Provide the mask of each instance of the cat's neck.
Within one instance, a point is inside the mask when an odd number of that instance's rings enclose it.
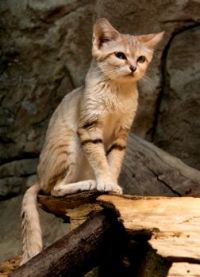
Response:
[[[126,93],[134,93],[135,90],[137,90],[137,84],[135,81],[131,81],[130,78],[128,81],[112,80],[108,78],[103,74],[96,61],[94,60],[92,60],[91,64],[86,77],[86,81],[85,85],[91,89],[92,88],[102,87],[106,87],[113,93],[117,93],[121,92]]]

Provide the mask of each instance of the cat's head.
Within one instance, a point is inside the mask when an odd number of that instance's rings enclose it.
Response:
[[[118,81],[136,81],[142,78],[144,75],[152,58],[155,46],[159,43],[163,36],[164,32],[157,33],[153,34],[142,35],[136,36],[124,34],[119,33],[108,21],[107,19],[102,18],[98,19],[94,26],[93,31],[93,39],[92,54],[94,58],[97,62],[100,69],[103,74],[110,79]]]

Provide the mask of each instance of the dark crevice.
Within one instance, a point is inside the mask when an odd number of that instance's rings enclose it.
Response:
[[[4,136],[1,137],[0,135],[0,144],[15,144],[15,142],[12,138],[8,138]],[[1,129],[3,127],[1,126],[0,126]]]
[[[163,180],[158,177],[160,176],[157,176],[157,180],[163,184],[165,186],[174,194],[180,197],[182,196],[182,194],[175,190],[167,183]]]
[[[9,200],[13,198],[18,197],[20,194],[20,192],[14,193],[15,192],[11,192],[5,195],[6,196],[0,195],[0,201],[4,201]]]
[[[166,182],[158,176],[160,175],[158,174],[153,170],[147,166],[148,170],[155,176],[158,182],[162,184],[166,187],[175,195],[180,197],[183,195],[177,191]]]
[[[198,22],[197,24],[196,22],[186,27],[187,26],[185,26],[173,32],[170,38],[163,51],[161,58],[161,88],[157,98],[153,121],[151,133],[151,141],[154,141],[157,129],[159,117],[160,109],[162,100],[164,95],[167,91],[169,86],[168,74],[167,70],[167,66],[168,56],[169,50],[173,41],[176,37],[178,35],[191,29],[197,28],[200,27],[200,23]]]
[[[69,79],[70,82],[73,89],[76,87],[75,82],[73,76],[70,71],[67,65],[66,64],[65,62],[64,71]]]
[[[10,175],[12,174],[4,176],[2,176],[4,177],[0,176],[0,179],[13,178],[27,178],[36,174],[36,172],[31,172],[33,173],[28,173],[24,174],[26,173],[18,175],[14,174],[16,175]]]
[[[189,23],[193,25],[195,24],[193,23],[197,23],[198,25],[199,21],[192,18],[185,19],[179,18],[174,18],[176,19],[163,20],[159,22],[166,24],[171,23]],[[185,28],[187,28],[186,26]]]
[[[51,111],[48,111],[44,117],[38,121],[33,123],[32,126],[32,127],[36,127],[41,125],[47,122],[48,120],[49,122],[49,119],[52,113]]]
[[[36,159],[40,156],[36,153],[24,153],[20,155],[19,156],[6,158],[1,161],[0,162],[0,166],[2,166],[2,165],[16,161],[27,160]]]

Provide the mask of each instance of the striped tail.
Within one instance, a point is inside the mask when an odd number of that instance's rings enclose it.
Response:
[[[37,183],[36,183],[27,190],[24,196],[22,204],[22,209],[21,213],[22,219],[22,225],[23,247],[23,252],[21,265],[25,263],[34,256],[41,252],[42,248],[42,236],[40,224],[38,211],[37,208],[37,196],[39,189],[39,187]]]

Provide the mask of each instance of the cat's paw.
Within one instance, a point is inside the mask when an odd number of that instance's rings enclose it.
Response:
[[[97,190],[103,192],[113,192],[118,194],[122,194],[123,192],[121,187],[116,183],[112,181],[108,180],[99,180],[101,181],[97,181]]]
[[[92,190],[96,189],[96,181],[94,180],[87,180],[83,181],[80,181],[75,183],[65,184],[61,182],[62,183],[58,184],[52,189],[51,194],[52,196],[59,197],[74,193],[77,193],[83,191]]]
[[[51,195],[55,197],[61,197],[66,195],[66,192],[62,190],[65,190],[60,186],[58,187],[54,187],[52,191],[51,190]]]

